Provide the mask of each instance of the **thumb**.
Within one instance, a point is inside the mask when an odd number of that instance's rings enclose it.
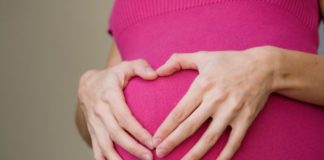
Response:
[[[180,70],[187,69],[193,69],[197,70],[197,59],[196,54],[192,53],[187,54],[181,53],[183,54],[178,53],[174,53],[163,65],[161,65],[156,71],[159,76],[166,76],[170,75],[175,72]]]

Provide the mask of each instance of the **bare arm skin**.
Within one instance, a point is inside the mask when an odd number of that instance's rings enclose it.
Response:
[[[277,56],[278,60],[276,80],[275,84],[276,92],[283,95],[296,99],[307,102],[319,105],[324,106],[324,57],[316,55],[308,54],[304,54],[303,52],[284,49],[279,49]],[[319,0],[320,7],[322,16],[324,19],[324,0]]]
[[[195,69],[199,71],[199,75],[195,80],[184,97],[179,102],[163,122],[153,136],[153,144],[156,149],[156,153],[158,157],[163,157],[171,151],[184,140],[196,131],[205,119],[211,117],[213,121],[196,145],[182,158],[188,160],[200,159],[210,148],[215,143],[226,126],[231,126],[232,130],[228,142],[217,159],[220,160],[226,160],[231,159],[239,147],[250,125],[262,108],[268,96],[273,92],[298,100],[318,105],[324,107],[324,56],[310,54],[303,52],[291,50],[270,46],[264,46],[245,50],[244,54],[228,51],[223,55],[219,54],[206,54],[202,51],[194,54],[175,54],[163,65],[157,70],[159,76],[167,76],[181,69]],[[324,0],[319,0],[322,19],[324,18]],[[224,73],[214,67],[226,68],[228,72]],[[223,75],[227,77],[222,79],[214,75]],[[242,102],[248,103],[248,106],[241,106]],[[247,62],[251,63],[252,65],[241,66]],[[241,72],[236,72],[237,68],[241,68]],[[228,81],[235,78],[235,82]],[[243,77],[248,77],[248,82]],[[259,85],[258,89],[253,87]],[[230,54],[235,54],[232,58]],[[230,88],[234,88],[233,92]],[[252,98],[248,97],[252,94]],[[258,73],[258,70],[263,72]]]
[[[216,142],[227,126],[231,126],[232,129],[226,145],[217,160],[228,160],[232,157],[239,147],[249,127],[262,109],[270,94],[277,93],[298,100],[322,106],[324,106],[324,56],[316,55],[308,53],[280,48],[273,46],[261,46],[239,51],[201,51],[193,53],[177,53],[171,56],[170,59],[156,70],[159,76],[168,76],[179,70],[186,69],[193,69],[198,70],[199,74],[192,83],[188,91],[169,114],[155,133],[153,137],[153,144],[156,149],[156,153],[158,157],[164,157],[178,145],[196,131],[208,118],[212,118],[210,125],[201,138],[182,159],[191,160],[200,159]]]
[[[89,133],[84,115],[81,109],[81,105],[82,105],[78,99],[77,106],[75,117],[75,121],[80,134],[83,139],[88,145],[90,147],[92,147],[91,140]],[[109,53],[107,62],[105,67],[108,68],[109,68],[121,62],[122,61],[121,58],[120,53],[115,43],[113,42]]]
[[[275,48],[275,54],[273,55],[278,62],[275,69],[274,88],[275,92],[298,100],[324,106],[324,56],[319,55],[307,54],[303,52],[285,49]]]
[[[113,42],[111,48],[110,53],[108,57],[106,68],[112,67],[113,66],[121,62],[122,60],[120,53],[117,46],[116,46],[115,42]]]

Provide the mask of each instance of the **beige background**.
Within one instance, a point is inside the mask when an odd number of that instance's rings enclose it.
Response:
[[[105,63],[111,42],[111,38],[106,34],[107,18],[111,8],[112,1],[103,0],[0,0],[0,118],[0,160],[87,160],[92,159],[92,153],[81,140],[74,125],[73,117],[75,108],[77,84],[80,76],[85,70],[92,68],[102,68]],[[321,51],[324,53],[324,47]]]

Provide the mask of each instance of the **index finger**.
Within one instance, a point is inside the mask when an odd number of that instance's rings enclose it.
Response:
[[[184,119],[185,119],[198,107],[202,100],[203,94],[204,91],[196,84],[197,78],[196,78],[185,95],[184,96],[178,103],[175,107],[169,114],[155,133],[153,137],[153,146],[155,147],[159,145],[162,141],[164,139],[178,126],[180,125]]]
[[[129,109],[129,108],[126,102],[122,91],[121,90],[118,90],[114,91],[114,94],[108,95],[109,97],[108,103],[111,107],[111,109],[114,114],[119,125],[126,130],[131,134],[138,140],[143,144],[144,144],[151,149],[153,149],[152,141],[152,137],[150,133],[141,125],[133,115]]]

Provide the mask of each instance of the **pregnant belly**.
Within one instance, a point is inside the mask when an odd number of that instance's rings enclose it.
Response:
[[[318,41],[317,30],[311,30],[298,27],[300,23],[295,17],[276,6],[257,2],[252,5],[244,1],[233,1],[232,5],[214,5],[194,8],[179,12],[170,13],[152,18],[147,18],[140,23],[134,24],[115,37],[116,42],[124,60],[131,60],[141,58],[146,59],[155,69],[166,61],[172,53],[191,53],[197,51],[239,50],[262,45],[272,45],[289,49],[305,51],[312,53],[316,53]],[[308,159],[315,160],[324,159],[324,108],[290,99],[273,93],[248,131],[240,149],[233,159],[240,160],[289,160]],[[168,114],[186,92],[194,78],[197,76],[197,72],[192,70],[179,72],[169,77],[162,77],[152,81],[146,81],[139,78],[133,78],[125,89],[125,96],[128,104],[133,114],[152,135]],[[198,131],[180,145],[164,159],[169,160],[178,160],[197,142],[208,126],[210,120],[205,122]],[[215,160],[227,140],[230,130],[228,129],[203,159],[208,160]],[[117,150],[125,160],[136,159],[116,144]],[[251,13],[259,14],[249,14],[242,16],[242,13]]]
[[[286,160],[293,159],[310,159],[315,160],[324,159],[324,154],[323,150],[324,146],[324,111],[322,108],[290,99],[273,93],[269,98],[264,108],[260,113],[250,128],[242,144],[240,149],[233,159],[244,160],[265,160],[282,159]],[[146,81],[136,77],[130,80],[128,85],[124,91],[127,102],[132,112],[139,122],[153,135],[170,111],[174,108],[177,103],[186,92],[194,78],[197,76],[197,72],[192,70],[185,70],[168,77],[161,77],[153,81]],[[167,156],[162,159],[169,160],[178,160],[188,152],[199,139],[209,125],[210,120],[207,120],[199,129],[199,130],[176,148]],[[227,140],[230,130],[229,128],[218,141],[203,158],[207,160],[214,160],[220,152]],[[117,150],[123,159],[132,160],[136,158],[125,151],[120,146],[116,145]],[[155,159],[158,159],[155,155]]]

